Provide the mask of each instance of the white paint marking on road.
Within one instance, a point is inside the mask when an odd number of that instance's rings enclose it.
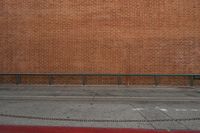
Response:
[[[197,109],[191,109],[191,111],[196,112],[199,110]]]
[[[165,112],[169,111],[168,110],[164,108],[160,108],[159,110]]]
[[[187,111],[187,109],[174,109],[177,111],[182,112]]]
[[[161,108],[157,106],[154,108],[164,112],[167,112],[168,110],[164,108]]]
[[[136,111],[140,111],[145,109],[143,108],[134,108],[131,110]]]

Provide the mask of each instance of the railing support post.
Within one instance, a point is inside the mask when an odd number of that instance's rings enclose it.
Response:
[[[48,84],[51,85],[52,85],[53,77],[50,75],[48,75]]]
[[[158,86],[159,85],[159,81],[158,76],[154,75],[154,80],[155,86]]]
[[[194,78],[193,74],[190,78],[190,86],[193,86],[194,84]]]
[[[86,76],[82,76],[82,85],[86,85]]]
[[[16,83],[17,85],[21,84],[21,76],[22,75],[18,74],[16,76]]]

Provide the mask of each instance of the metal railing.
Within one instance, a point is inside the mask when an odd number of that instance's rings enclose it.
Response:
[[[194,80],[199,79],[200,79],[200,74],[83,74],[65,73],[0,73],[0,77],[5,76],[15,76],[16,85],[21,84],[21,77],[24,76],[47,76],[48,78],[48,84],[50,85],[54,84],[52,82],[52,77],[57,76],[77,76],[82,77],[82,85],[86,85],[86,77],[90,77],[95,76],[99,77],[100,76],[113,77],[117,77],[118,79],[118,85],[122,84],[121,83],[121,77],[150,77],[154,78],[154,83],[156,86],[159,85],[159,78],[162,77],[188,77],[190,81],[190,86],[193,86],[194,84]]]

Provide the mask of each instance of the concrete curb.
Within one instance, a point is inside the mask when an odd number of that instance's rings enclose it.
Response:
[[[180,102],[186,101],[190,102],[191,101],[195,101],[200,102],[200,97],[107,97],[101,96],[103,97],[97,96],[0,96],[0,100],[34,100],[32,101],[37,100],[54,101],[168,101],[166,102],[173,101],[182,101]]]
[[[200,131],[184,130],[171,130],[173,131],[167,130],[158,130],[146,129],[122,128],[90,128],[72,127],[67,127],[45,126],[25,126],[7,125],[0,125],[0,129],[2,132],[9,133],[24,133],[26,132],[31,133],[35,133],[37,130],[37,133],[200,133]]]

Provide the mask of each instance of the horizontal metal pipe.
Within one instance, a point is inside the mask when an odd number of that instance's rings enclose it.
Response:
[[[82,74],[76,73],[78,74],[74,73],[0,73],[0,75],[18,75],[33,76],[200,76],[200,74],[96,74],[92,73]]]

